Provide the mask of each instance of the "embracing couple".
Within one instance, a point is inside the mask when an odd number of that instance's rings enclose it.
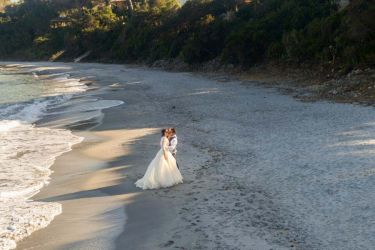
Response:
[[[144,176],[135,183],[136,186],[143,189],[154,189],[172,186],[183,182],[183,178],[179,170],[176,160],[176,155],[177,151],[176,149],[178,141],[175,128],[169,128],[161,130],[162,136],[160,144],[161,148],[149,165]]]

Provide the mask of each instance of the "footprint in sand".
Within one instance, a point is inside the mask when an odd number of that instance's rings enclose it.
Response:
[[[174,241],[170,240],[168,242],[164,244],[164,247],[168,247],[174,244]]]

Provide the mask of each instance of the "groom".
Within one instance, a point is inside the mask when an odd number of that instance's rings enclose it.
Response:
[[[177,167],[179,168],[179,166],[177,162],[176,156],[177,152],[177,145],[178,141],[176,133],[176,129],[174,128],[170,128],[169,130],[171,134],[171,137],[169,139],[169,150],[172,154],[176,160]]]

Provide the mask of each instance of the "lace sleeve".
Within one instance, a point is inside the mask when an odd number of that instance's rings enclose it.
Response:
[[[168,139],[164,137],[162,143],[162,147],[163,151],[168,151],[169,149],[169,143]]]

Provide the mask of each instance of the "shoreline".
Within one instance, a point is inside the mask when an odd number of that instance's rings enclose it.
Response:
[[[57,201],[63,205],[63,213],[56,217],[47,228],[36,231],[30,236],[18,242],[17,249],[24,249],[35,248],[39,249],[72,248],[85,248],[85,245],[91,245],[101,249],[114,249],[116,235],[122,232],[122,228],[126,222],[125,206],[132,201],[139,191],[132,183],[124,182],[124,178],[118,174],[126,166],[117,166],[113,164],[119,156],[125,156],[127,150],[121,149],[121,141],[134,141],[137,136],[141,138],[150,134],[159,134],[158,129],[147,129],[139,131],[124,131],[126,135],[121,137],[120,142],[118,138],[122,130],[110,130],[102,132],[101,130],[106,130],[105,122],[96,120],[70,128],[75,135],[85,138],[85,140],[57,159],[51,168],[53,172],[50,184],[44,187],[33,199],[48,202]],[[100,86],[97,95],[102,97],[108,95],[108,89],[101,91],[109,86]],[[43,242],[43,238],[53,238],[53,233],[62,236],[57,240],[47,243]],[[112,228],[118,227],[112,231],[96,235],[99,228]],[[62,229],[67,221],[75,228],[70,232]],[[87,207],[86,211],[93,210],[87,215],[73,210]],[[79,161],[80,166],[75,173],[74,161]],[[91,217],[97,218],[99,222],[86,221]],[[89,235],[96,240],[85,239],[85,235]],[[124,189],[129,189],[133,192],[123,193]],[[119,107],[112,107],[114,112]],[[84,246],[81,246],[81,241],[84,241]],[[43,126],[43,119],[39,125]],[[153,144],[154,139],[148,143]],[[58,128],[58,123],[53,122]],[[102,110],[103,114],[108,110]],[[110,216],[102,216],[107,213]],[[106,118],[105,113],[102,118]],[[117,205],[107,205],[113,203]],[[148,210],[151,204],[149,202]],[[87,203],[91,205],[89,208]],[[104,239],[107,237],[112,239]],[[73,72],[72,77],[75,77]]]
[[[123,231],[110,240],[115,248],[120,249],[131,244],[132,249],[327,249],[334,247],[347,250],[360,245],[362,250],[374,243],[370,236],[375,229],[370,224],[374,203],[369,192],[373,186],[371,168],[373,157],[360,145],[370,143],[374,128],[370,125],[375,112],[372,108],[351,105],[322,102],[309,103],[301,102],[282,94],[276,89],[238,81],[223,81],[211,79],[189,73],[175,73],[116,65],[86,64],[63,64],[73,68],[73,75],[90,76],[106,90],[98,94],[105,99],[123,100],[126,105],[105,110],[103,122],[88,132],[96,139],[86,145],[82,144],[58,159],[62,165],[55,164],[53,169],[67,170],[75,174],[65,175],[56,172],[55,187],[51,185],[44,189],[45,193],[62,192],[56,199],[64,199],[63,214],[59,216],[45,229],[36,232],[20,243],[20,249],[53,249],[50,242],[43,246],[43,239],[54,237],[59,240],[68,233],[74,234],[76,229],[70,215],[91,199],[93,208],[100,210],[115,200],[119,206],[112,210],[106,209],[96,215],[78,219],[88,222],[100,222],[110,227],[121,220]],[[169,189],[142,191],[135,188],[133,182],[143,175],[148,164],[158,149],[159,129],[168,126],[175,126],[180,139],[178,158],[185,182]],[[99,243],[91,240],[98,239],[106,233],[87,232],[85,240],[72,239],[56,244],[62,249],[82,249]],[[110,220],[103,215],[116,215],[125,205],[127,219]],[[73,155],[81,149],[84,156],[95,159],[85,171],[82,156]],[[63,164],[69,163],[68,158],[79,159],[80,168],[73,164],[68,170]],[[350,211],[360,219],[355,219],[344,213]],[[71,214],[64,208],[72,201]],[[75,191],[63,190],[70,187],[79,189]],[[70,184],[58,187],[60,181]],[[96,161],[103,163],[94,167]]]
[[[323,101],[338,103],[346,103],[367,106],[375,106],[375,67],[361,67],[352,69],[348,71],[337,71],[327,70],[322,66],[307,63],[302,65],[296,64],[285,65],[277,62],[271,62],[258,65],[245,69],[231,65],[221,64],[216,60],[205,63],[194,65],[189,65],[178,60],[160,60],[152,63],[138,62],[131,63],[108,61],[84,61],[79,64],[89,64],[112,65],[116,66],[121,65],[125,65],[129,68],[136,68],[148,70],[163,71],[173,73],[184,73],[189,72],[198,76],[220,82],[240,82],[245,85],[258,85],[262,87],[279,89],[281,93],[289,95],[299,100],[308,102]],[[19,61],[9,61],[23,64],[29,62],[51,64],[66,64],[71,65],[77,64],[70,61],[58,61],[54,62],[48,61]]]
[[[89,88],[85,86],[92,85],[82,78],[75,78],[67,73],[65,67],[43,63],[36,64],[30,63],[11,65],[3,63],[5,67],[14,68],[14,74],[21,74],[32,75],[42,81],[47,80],[49,85],[53,84],[58,89],[55,89],[58,98],[66,100],[64,104],[59,103],[58,106],[47,106],[49,112],[45,113],[43,109],[44,116],[38,116],[38,118],[31,126],[38,130],[58,131],[60,129],[70,134],[73,130],[77,132],[71,137],[78,138],[82,142],[81,140],[104,141],[104,138],[86,132],[82,132],[101,124],[102,110],[111,107],[117,106],[123,102],[112,100],[92,99],[95,95],[96,88]],[[58,206],[61,214],[61,205],[60,201],[66,201],[71,199],[54,193],[60,194],[63,190],[70,191],[79,188],[87,188],[91,185],[95,187],[95,183],[88,183],[84,186],[78,183],[73,183],[72,187],[66,188],[57,182],[52,177],[52,185],[49,181],[40,188],[38,192],[34,193],[28,203],[31,204],[37,204],[39,200],[45,206],[50,206],[54,205]],[[93,168],[103,167],[105,163],[94,158],[79,152],[73,144],[69,143],[69,150],[67,149],[61,153],[63,159],[67,160],[67,166],[71,167],[73,159],[83,165],[79,171],[81,171],[86,168],[85,172],[81,173],[91,178]],[[53,218],[49,218],[47,225],[33,224],[33,222],[22,226],[31,227],[30,230],[26,227],[27,235],[44,228],[53,221]],[[122,218],[126,218],[126,214],[122,212],[123,208],[117,204],[120,202],[116,199],[117,205],[112,206],[113,211],[118,210],[114,215],[108,216],[107,220],[112,220],[111,217]],[[62,165],[58,157],[48,167],[54,176],[54,165]],[[49,214],[41,214],[36,218],[45,224]],[[58,91],[64,86],[69,86],[72,91],[67,93],[68,96],[64,96],[65,92]],[[75,177],[76,173],[65,172],[58,169],[59,174],[64,176],[68,175]],[[107,209],[112,207],[101,206],[96,205],[96,214],[100,212],[100,209]],[[110,240],[105,240],[99,244],[110,245]],[[117,231],[121,232],[122,223],[119,223]],[[16,235],[18,243],[25,237],[20,237]],[[112,174],[104,173],[103,176],[110,178]],[[102,196],[100,192],[92,191],[98,196]],[[79,156],[70,158],[70,156],[75,154]],[[57,179],[64,183],[62,177]],[[82,92],[80,88],[85,88],[86,91]],[[68,212],[71,206],[66,205]],[[51,181],[51,175],[47,178]],[[85,114],[92,114],[87,117]],[[88,216],[81,213],[81,216]],[[82,231],[82,224],[79,231]],[[79,85],[79,89],[74,88]],[[76,116],[72,120],[71,116]],[[95,214],[92,210],[92,216]],[[23,225],[15,225],[20,227]]]
[[[16,67],[3,71],[3,65],[1,69],[2,82],[1,86],[5,91],[5,95],[1,96],[1,147],[1,173],[3,180],[0,191],[1,203],[0,209],[2,214],[1,222],[0,249],[12,249],[16,247],[16,242],[28,236],[35,231],[46,227],[57,215],[61,214],[61,204],[50,202],[38,202],[30,199],[49,183],[51,173],[50,169],[57,157],[72,150],[73,145],[80,143],[83,138],[73,135],[70,130],[62,129],[58,130],[43,126],[43,127],[34,126],[45,114],[46,107],[57,105],[69,100],[68,95],[81,92],[87,88],[80,83],[74,80],[67,82],[55,81],[49,82],[48,86],[36,79],[37,75],[27,71],[23,71]],[[13,84],[21,86],[17,88]],[[18,92],[14,93],[14,87]]]

